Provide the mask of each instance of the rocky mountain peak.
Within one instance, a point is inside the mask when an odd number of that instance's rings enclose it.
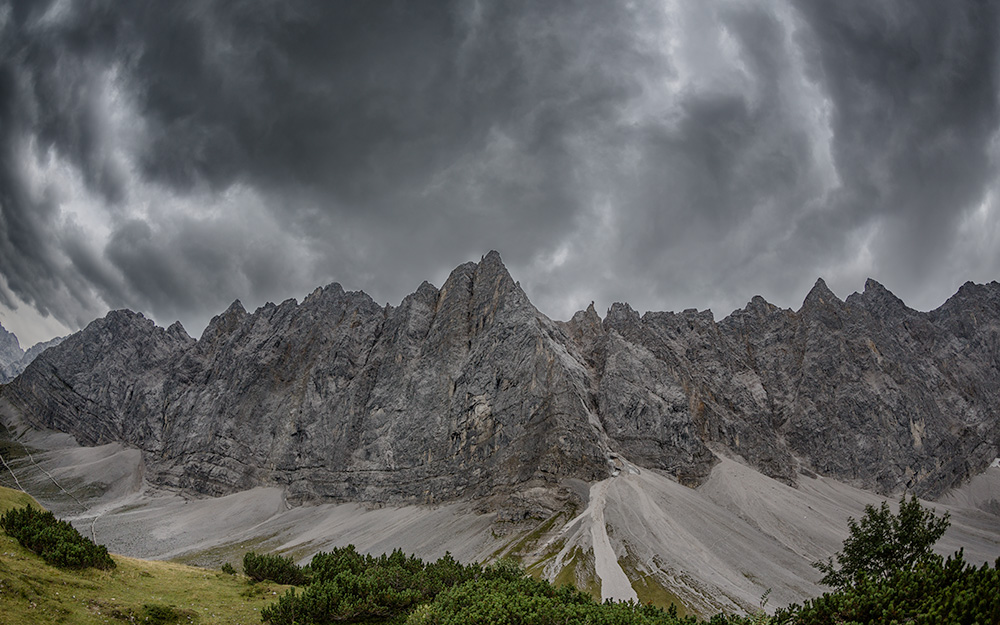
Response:
[[[978,284],[968,281],[959,288],[957,292],[942,305],[942,309],[954,307],[967,307],[971,306],[982,307],[994,307],[1000,305],[1000,283],[994,281],[983,284]]]
[[[425,300],[436,298],[439,293],[439,290],[429,282],[424,280],[413,295],[420,299]]]
[[[594,302],[591,302],[586,310],[577,311],[565,325],[570,336],[578,343],[586,345],[591,345],[600,337],[605,334],[605,332],[602,320],[595,308]]]
[[[197,342],[177,323],[164,331],[137,313],[116,310],[42,355],[1,392],[31,425],[69,432],[85,443],[120,441],[143,450],[147,480],[215,495],[259,485],[282,485],[292,498],[434,503],[459,499],[487,500],[513,518],[536,506],[552,510],[568,497],[567,480],[599,481],[629,463],[667,473],[683,484],[697,485],[709,475],[719,452],[738,458],[770,476],[794,485],[800,470],[823,474],[887,493],[906,489],[933,496],[988,465],[1000,452],[1000,376],[996,338],[1000,322],[1000,285],[969,285],[932,314],[912,311],[873,280],[845,306],[819,279],[797,313],[776,308],[759,296],[717,324],[710,310],[640,314],[625,303],[612,304],[603,322],[592,304],[565,323],[551,321],[534,308],[495,252],[456,268],[439,290],[425,281],[397,307],[381,307],[363,292],[346,292],[336,283],[313,292],[301,303],[266,304],[249,315],[238,301],[212,320]]]
[[[743,310],[748,313],[752,313],[758,317],[763,318],[779,310],[779,308],[771,303],[767,302],[765,298],[759,295],[755,295]]]
[[[495,250],[492,250],[482,257],[477,266],[477,272],[489,279],[505,280],[514,283],[499,253]]]
[[[175,339],[187,342],[194,343],[195,341],[187,332],[180,321],[176,321],[167,328],[167,334]]]
[[[227,309],[227,310],[222,313],[221,317],[229,317],[242,318],[248,313],[239,299],[235,299]]]
[[[929,313],[929,317],[936,323],[947,328],[956,336],[963,340],[970,340],[977,336],[988,336],[991,331],[1000,331],[1000,284],[994,281],[986,284],[978,284],[967,282],[950,298],[940,307]],[[994,353],[1000,358],[1000,350],[995,349]]]
[[[37,343],[17,357],[21,349],[16,336],[12,333],[7,333],[0,324],[0,345],[4,344],[4,339],[8,340],[7,346],[12,348],[4,355],[0,353],[0,384],[6,383],[18,375],[39,355],[50,347],[54,347],[63,341],[65,337],[56,337],[47,341]],[[6,358],[17,358],[8,362]],[[5,351],[0,347],[0,352]]]
[[[955,295],[962,298],[973,297],[986,291],[990,285],[997,285],[995,281],[987,285],[981,285],[971,281],[966,281],[961,285]]]
[[[480,327],[491,322],[496,312],[502,306],[527,307],[534,308],[510,275],[498,252],[492,251],[483,257],[475,270],[472,286],[472,305]]]
[[[752,310],[764,312],[768,311],[773,307],[766,300],[765,298],[760,295],[754,295],[745,307],[745,310]]]
[[[429,284],[422,290],[427,296],[436,295],[435,316],[432,332],[449,337],[446,342],[454,347],[453,354],[459,354],[472,345],[469,340],[487,331],[500,315],[516,314],[531,319],[538,314],[518,285],[514,282],[497,252],[493,251],[483,257],[479,263],[468,262],[453,270],[438,293]]]
[[[823,278],[818,278],[804,300],[802,308],[804,310],[812,308],[828,306],[832,305],[837,306],[844,304],[828,287]]]
[[[0,369],[18,361],[23,357],[24,353],[16,336],[12,333],[8,331],[0,324]]]
[[[334,282],[324,287],[318,287],[303,300],[302,304],[305,305],[316,303],[328,299],[343,296],[345,292],[342,286],[338,282]]]
[[[577,311],[571,318],[570,323],[577,326],[591,328],[602,326],[602,320],[595,308],[593,300],[585,310]]]
[[[240,300],[236,299],[224,312],[212,318],[200,337],[199,342],[205,342],[210,343],[219,339],[232,333],[248,315]]]
[[[902,314],[910,309],[897,297],[880,283],[869,277],[865,282],[865,287],[860,299],[871,314],[882,315],[888,314],[891,311],[898,314]]]
[[[882,296],[886,294],[892,295],[883,285],[869,276],[866,280],[864,287],[864,291],[873,295],[877,295]]]
[[[96,325],[109,340],[113,340],[117,336],[132,336],[147,332],[156,327],[153,321],[145,317],[142,313],[124,309],[117,309],[109,312],[104,318],[93,321],[91,325]]]
[[[620,334],[625,335],[629,330],[638,326],[641,322],[640,315],[628,303],[615,302],[609,309],[603,323],[604,327],[606,331],[615,330]]]

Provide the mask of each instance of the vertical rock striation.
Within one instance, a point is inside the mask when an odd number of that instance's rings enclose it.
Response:
[[[56,337],[48,341],[37,343],[26,351],[17,359],[12,361],[5,366],[0,365],[0,384],[8,382],[16,377],[40,354],[50,347],[53,347],[61,343],[64,337]],[[17,340],[13,334],[7,334],[16,342]],[[4,329],[0,326],[0,332]]]
[[[395,503],[500,498],[537,487],[550,491],[568,477],[594,481],[607,474],[607,444],[596,418],[590,418],[588,371],[566,348],[570,341],[561,328],[535,310],[494,251],[480,261],[459,266],[439,290],[426,282],[397,307],[380,307],[363,292],[345,292],[337,283],[315,291],[300,304],[291,300],[247,313],[238,301],[210,322],[199,340],[192,340],[177,323],[164,331],[134,312],[116,311],[66,340],[60,349],[47,352],[4,391],[4,397],[20,407],[31,424],[70,432],[87,445],[119,440],[144,450],[149,480],[214,495],[262,484],[286,485],[292,497],[346,499]]]
[[[345,292],[337,283],[318,289],[298,304],[293,300],[247,312],[238,301],[212,321],[196,341],[177,323],[164,330],[135,312],[115,311],[42,354],[1,393],[31,425],[70,432],[86,445],[120,441],[141,449],[151,482],[218,495],[262,484],[285,486],[293,498],[424,504],[472,498],[515,515],[558,505],[568,480],[598,481],[629,463],[663,472],[690,486],[704,481],[722,451],[792,485],[800,473],[817,472],[885,493],[907,489],[931,497],[984,469],[1000,452],[1000,284],[966,285],[940,308],[927,314],[910,309],[871,279],[862,293],[840,300],[819,280],[798,311],[779,309],[758,297],[718,323],[710,311],[638,314],[626,304],[614,304],[603,321],[591,305],[567,322],[552,322],[533,307],[494,251],[478,262],[457,267],[439,290],[426,282],[396,307],[381,307],[363,292]]]
[[[22,349],[16,336],[8,331],[0,324],[0,376],[11,365],[20,361],[24,354]]]

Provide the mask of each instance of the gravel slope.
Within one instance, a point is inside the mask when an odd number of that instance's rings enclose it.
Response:
[[[636,599],[636,577],[654,581],[697,612],[755,609],[763,593],[771,588],[770,609],[823,592],[811,562],[834,554],[847,534],[847,517],[860,518],[866,504],[879,505],[882,497],[831,479],[803,477],[797,489],[767,477],[733,459],[722,457],[707,482],[697,489],[688,488],[655,471],[632,466],[615,477],[590,485],[587,509],[536,545],[537,556],[558,548],[543,574],[554,580],[575,549],[592,556],[587,562],[604,598]],[[115,444],[88,448],[76,446],[68,436],[21,431],[20,440],[37,451],[8,460],[23,486],[50,508],[120,554],[148,558],[178,558],[208,566],[236,560],[248,549],[279,550],[304,560],[317,551],[351,543],[364,552],[382,553],[398,547],[425,558],[437,558],[447,550],[461,560],[483,560],[522,534],[497,532],[494,515],[477,514],[470,504],[368,508],[354,503],[289,507],[280,488],[259,488],[219,498],[191,499],[177,493],[150,489],[143,481],[141,453]],[[966,558],[975,563],[1000,558],[1000,516],[995,514],[1000,486],[1000,467],[993,467],[931,505],[950,513],[953,524],[937,548],[944,554],[964,547]],[[8,474],[0,482],[13,485]]]

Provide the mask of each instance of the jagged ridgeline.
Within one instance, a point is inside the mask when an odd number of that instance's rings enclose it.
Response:
[[[47,348],[57,345],[62,341],[64,337],[57,337],[45,342],[38,343],[26,351],[22,350],[16,336],[8,331],[0,324],[0,384],[8,382],[24,371],[28,364]]]
[[[798,311],[777,308],[759,297],[719,322],[709,311],[639,315],[626,304],[614,304],[603,321],[592,307],[566,322],[552,321],[535,309],[494,251],[480,261],[459,266],[440,289],[425,282],[397,307],[381,307],[363,292],[345,292],[337,283],[317,290],[300,303],[267,304],[250,314],[238,302],[213,319],[197,342],[177,323],[164,330],[133,311],[114,311],[39,356],[1,394],[29,425],[71,432],[83,445],[120,441],[142,450],[149,481],[216,495],[260,485],[284,485],[292,498],[431,503],[470,498],[513,515],[560,506],[578,480],[593,482],[631,465],[661,470],[692,486],[705,480],[722,449],[787,484],[812,471],[884,493],[906,489],[931,498],[985,468],[1000,452],[1000,284],[967,284],[941,307],[928,313],[911,310],[874,280],[842,302],[819,280]]]

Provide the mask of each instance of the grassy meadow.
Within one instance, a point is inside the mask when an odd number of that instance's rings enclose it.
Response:
[[[113,555],[117,567],[109,572],[95,569],[71,570],[59,569],[45,564],[40,557],[22,547],[12,538],[0,531],[0,623],[7,625],[62,623],[66,625],[104,623],[182,623],[244,625],[261,623],[260,609],[284,593],[287,587],[268,583],[249,585],[245,577],[168,562],[143,560]],[[0,487],[0,514],[12,508],[30,504],[41,508],[31,497],[21,492]]]

